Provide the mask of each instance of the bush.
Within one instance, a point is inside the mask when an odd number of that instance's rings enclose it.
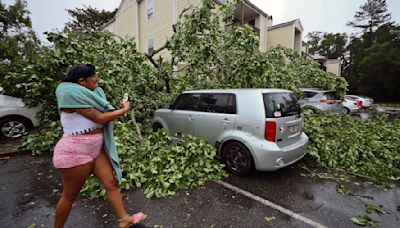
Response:
[[[137,143],[141,140],[132,131],[130,126],[119,122],[116,126],[116,137],[118,150],[122,161],[121,165],[124,177],[121,184],[121,188],[127,190],[133,187],[144,187],[144,192],[148,198],[175,195],[177,190],[189,188],[201,185],[207,181],[220,179],[227,176],[221,164],[214,158],[216,154],[215,148],[210,145],[204,140],[188,135],[184,143],[180,146],[170,138],[165,131],[161,131],[147,134],[143,139],[142,143]],[[94,197],[104,194],[99,184],[96,179],[92,178],[86,184],[83,190],[84,194]]]
[[[392,182],[400,179],[400,153],[398,148],[400,148],[400,120],[388,123],[384,117],[377,119],[365,121],[347,115],[343,116],[336,116],[329,114],[324,114],[314,115],[306,112],[305,132],[310,137],[309,154],[319,163],[330,168],[343,170],[347,172],[369,177],[369,178],[378,183]]]

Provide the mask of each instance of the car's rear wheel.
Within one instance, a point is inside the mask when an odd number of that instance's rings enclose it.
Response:
[[[21,117],[14,116],[12,117],[6,117],[2,119],[0,119],[0,139],[18,138],[22,136],[32,129],[32,125],[29,120],[26,119]]]
[[[344,107],[341,108],[341,113],[344,114],[349,114],[350,112],[350,110],[348,108]]]
[[[254,167],[254,164],[253,159],[248,149],[242,144],[238,142],[230,142],[225,146],[224,147],[222,153],[222,158],[225,163],[228,170],[231,173],[238,176],[244,176],[248,174]]]
[[[155,123],[153,126],[153,132],[157,132],[158,130],[163,129],[162,125],[158,123]]]

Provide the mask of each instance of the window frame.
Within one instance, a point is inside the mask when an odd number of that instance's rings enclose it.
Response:
[[[236,94],[232,93],[201,93],[200,99],[199,101],[198,108],[200,112],[212,113],[225,114],[229,114],[233,115],[237,114],[237,105]],[[209,111],[205,110],[203,105],[202,104],[203,97],[207,95],[226,95],[228,96],[227,103],[224,108],[226,111],[223,112],[219,111]],[[231,100],[232,100],[233,106],[233,112],[229,112],[227,108]]]
[[[147,0],[146,9],[146,15],[147,21],[150,21],[154,19],[154,0]]]
[[[172,106],[172,110],[185,111],[199,111],[199,103],[201,98],[201,94],[199,93],[183,93],[179,95],[174,102]],[[193,110],[191,109],[177,109],[177,104],[180,99],[185,96],[197,96],[195,95],[199,96],[199,98],[196,105],[195,104],[195,108]]]
[[[151,55],[153,53],[154,49],[154,38],[155,37],[151,36],[147,39],[147,54]],[[151,51],[150,49],[150,40],[152,44]]]

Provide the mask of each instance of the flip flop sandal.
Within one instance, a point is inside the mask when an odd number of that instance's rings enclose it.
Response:
[[[147,218],[147,214],[141,212],[136,214],[131,215],[127,215],[125,218],[121,219],[118,220],[119,226],[121,228],[128,228],[133,225],[138,224],[142,222]]]

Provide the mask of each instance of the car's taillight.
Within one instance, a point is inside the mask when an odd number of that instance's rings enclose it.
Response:
[[[276,138],[276,123],[272,121],[266,121],[265,128],[265,139],[268,141],[275,142]]]
[[[364,108],[362,100],[361,99],[359,105],[362,110]]]
[[[320,102],[330,104],[336,104],[336,100],[320,100]]]

